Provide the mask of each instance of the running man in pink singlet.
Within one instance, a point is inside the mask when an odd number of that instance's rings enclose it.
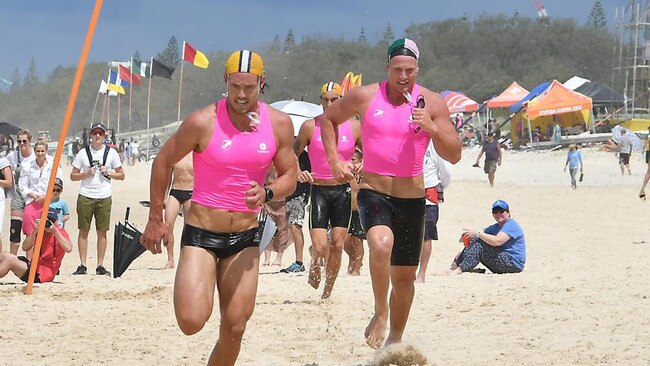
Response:
[[[169,229],[163,222],[163,204],[173,166],[189,153],[193,153],[194,184],[190,208],[184,217],[185,223],[180,243],[181,249],[174,285],[174,306],[176,318],[182,332],[188,335],[194,334],[202,329],[212,313],[215,288],[218,289],[220,317],[219,338],[209,358],[208,365],[235,365],[246,325],[254,310],[258,279],[259,255],[258,214],[263,203],[269,200],[280,200],[295,190],[297,178],[297,159],[292,150],[293,126],[289,116],[259,101],[258,96],[266,84],[262,58],[256,53],[246,50],[238,50],[227,59],[224,76],[228,93],[227,97],[190,114],[164,145],[154,161],[151,175],[149,220],[140,242],[154,254],[161,253],[161,241],[170,235]],[[272,184],[264,187],[264,176],[272,163],[279,175]]]
[[[430,139],[442,158],[452,163],[459,162],[461,155],[461,144],[450,118],[448,108],[441,96],[415,83],[418,70],[419,49],[411,39],[402,38],[394,41],[388,49],[387,81],[354,88],[324,113],[321,123],[322,138],[333,175],[338,182],[345,182],[353,179],[352,166],[337,156],[336,129],[355,114],[362,116],[361,124],[364,165],[357,200],[361,224],[366,233],[370,254],[370,270],[375,303],[374,315],[365,331],[366,343],[373,348],[380,347],[386,337],[386,325],[390,324],[386,345],[401,342],[414,296],[414,279],[420,256],[424,227],[425,204],[423,174],[423,158]],[[392,289],[388,300],[390,284]]]
[[[326,270],[325,283],[322,295],[323,299],[329,298],[340,269],[342,253],[351,218],[351,188],[349,182],[341,183],[334,178],[326,157],[322,141],[320,124],[321,116],[303,122],[293,146],[295,154],[299,155],[307,147],[312,170],[299,172],[298,181],[311,183],[311,199],[309,228],[312,245],[310,272],[308,281],[311,286],[317,289],[321,281],[321,269],[319,263],[320,258],[326,258]],[[353,118],[346,121],[339,128],[338,133],[337,154],[342,161],[350,162],[356,148],[361,148],[360,126],[358,121]],[[330,82],[323,85],[321,89],[321,104],[324,111],[341,97],[342,91],[340,84]],[[332,227],[332,242],[328,242],[327,228]]]

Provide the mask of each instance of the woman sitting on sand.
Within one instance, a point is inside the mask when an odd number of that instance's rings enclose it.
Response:
[[[523,270],[526,259],[526,247],[524,233],[520,225],[510,217],[509,205],[504,200],[496,200],[492,206],[492,214],[496,223],[482,230],[464,230],[461,240],[465,239],[466,247],[456,256],[447,274],[458,274],[472,270],[480,263],[484,264],[492,273],[517,273]]]

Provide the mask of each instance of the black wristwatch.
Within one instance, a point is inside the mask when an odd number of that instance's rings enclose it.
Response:
[[[267,202],[271,201],[274,197],[274,191],[267,187],[264,187],[265,193],[265,198],[266,198],[265,202]]]

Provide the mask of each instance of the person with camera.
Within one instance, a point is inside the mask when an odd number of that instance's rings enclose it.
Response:
[[[107,232],[110,227],[110,220],[112,201],[111,180],[124,180],[125,176],[122,164],[116,150],[105,145],[106,128],[100,123],[94,123],[90,128],[91,144],[78,152],[73,162],[73,168],[69,178],[73,181],[81,181],[80,189],[77,201],[77,210],[79,234],[78,239],[80,264],[74,274],[81,275],[87,273],[86,261],[87,257],[88,235],[93,217],[94,217],[98,241],[97,246],[97,262],[96,275],[110,275],[103,265],[107,244]]]
[[[53,209],[49,209],[47,219],[44,223],[45,227],[34,283],[52,282],[59,271],[64,255],[72,251],[72,244],[70,240],[69,235],[59,224],[57,212]],[[0,278],[4,277],[11,271],[24,282],[27,282],[30,270],[31,263],[25,256],[17,256],[11,253],[0,253]],[[22,245],[22,249],[26,252],[31,251],[35,245],[36,235],[39,230],[33,230],[26,238]],[[41,224],[40,219],[36,219],[35,226],[37,229]]]

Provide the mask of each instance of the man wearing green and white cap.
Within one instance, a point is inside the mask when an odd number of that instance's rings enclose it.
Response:
[[[321,120],[322,140],[334,178],[341,183],[354,179],[352,163],[345,162],[337,155],[337,139],[339,126],[356,114],[361,116],[362,143],[364,156],[363,179],[359,185],[358,202],[360,221],[365,231],[370,250],[370,270],[375,303],[375,313],[365,332],[366,343],[373,348],[381,347],[385,337],[387,345],[401,342],[415,293],[414,280],[420,257],[424,228],[425,206],[423,172],[424,153],[431,140],[442,158],[452,163],[459,162],[461,155],[461,145],[454,127],[451,123],[446,103],[440,95],[417,84],[419,49],[413,40],[401,38],[391,44],[387,53],[387,80],[353,89],[326,110]],[[387,339],[385,334],[388,323],[390,329]],[[392,284],[389,301],[389,289]]]

